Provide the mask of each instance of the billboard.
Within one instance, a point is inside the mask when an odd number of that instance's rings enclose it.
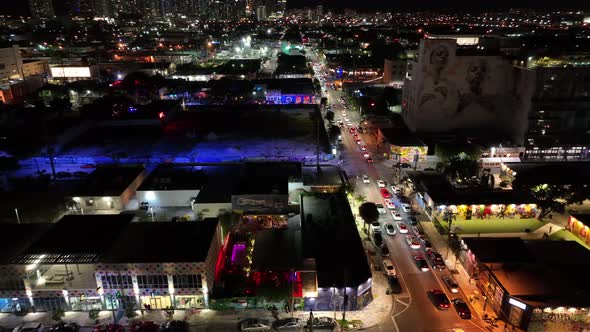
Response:
[[[88,67],[50,67],[52,77],[57,78],[90,78],[91,76],[90,68]]]

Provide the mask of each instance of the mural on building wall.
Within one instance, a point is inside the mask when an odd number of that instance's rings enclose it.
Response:
[[[514,69],[509,61],[496,56],[456,56],[456,45],[454,40],[437,40],[427,39],[422,41],[420,56],[420,68],[422,79],[416,78],[417,89],[415,104],[414,120],[418,129],[430,131],[434,130],[462,128],[496,127],[511,132],[524,133],[525,128],[520,128],[520,123],[525,123],[534,84],[524,84],[523,81],[532,80],[532,75],[522,75],[519,70]]]
[[[399,162],[404,163],[410,163],[410,164],[414,162],[417,155],[418,161],[426,161],[426,157],[428,152],[428,147],[426,146],[403,147],[399,146],[391,146],[391,151],[394,156],[393,158],[395,159],[395,156],[399,156]]]

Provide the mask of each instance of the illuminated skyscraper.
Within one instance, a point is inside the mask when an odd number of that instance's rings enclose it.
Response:
[[[32,17],[41,18],[50,18],[55,16],[52,0],[29,0],[29,6]]]

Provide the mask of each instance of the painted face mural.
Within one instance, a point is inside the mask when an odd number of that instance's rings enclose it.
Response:
[[[466,80],[470,87],[471,92],[475,94],[480,95],[482,91],[482,87],[481,86],[486,77],[488,69],[487,62],[483,60],[479,60],[470,64],[467,70],[466,76]]]
[[[440,69],[444,68],[448,63],[449,57],[449,50],[443,45],[441,45],[437,47],[431,52],[430,58],[430,62],[435,68]]]

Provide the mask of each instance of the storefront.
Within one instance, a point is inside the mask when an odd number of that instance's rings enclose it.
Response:
[[[29,298],[0,298],[0,313],[17,313],[22,311],[26,311],[30,310],[31,306]]]
[[[140,299],[143,307],[144,306],[149,305],[151,309],[165,309],[171,307],[172,307],[172,303],[171,299],[169,295],[155,295],[153,296],[141,296]]]
[[[101,298],[98,296],[88,296],[82,295],[80,296],[70,296],[69,298],[71,310],[77,311],[103,310],[103,304]]]
[[[180,309],[181,309],[204,308],[205,306],[204,299],[202,295],[177,295],[179,296],[174,296],[174,304],[175,308]]]
[[[34,298],[34,310],[44,312],[52,312],[58,309],[69,310],[68,305],[64,297],[55,297],[53,298]]]
[[[125,308],[129,305],[136,307],[137,307],[137,302],[135,296],[126,296],[118,298],[114,295],[110,294],[105,294],[104,298],[106,311],[107,310],[115,310],[119,308],[120,307]]]

